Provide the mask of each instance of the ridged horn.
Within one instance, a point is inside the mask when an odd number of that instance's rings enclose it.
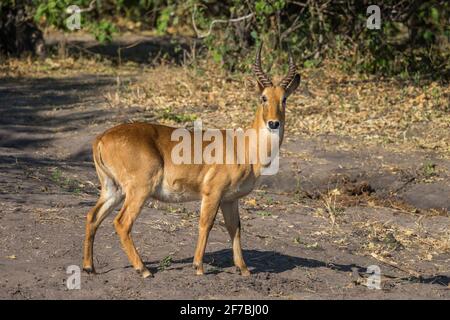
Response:
[[[257,52],[254,64],[253,65],[253,71],[256,76],[258,81],[264,88],[273,86],[272,82],[269,76],[262,70],[261,63],[261,59],[262,41]]]
[[[292,56],[290,52],[289,54],[289,68],[287,76],[280,82],[279,86],[285,89],[287,89],[291,83],[294,79],[297,73],[296,66],[295,64]]]

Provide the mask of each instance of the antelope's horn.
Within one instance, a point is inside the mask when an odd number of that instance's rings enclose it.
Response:
[[[292,56],[289,52],[289,68],[287,76],[280,82],[279,86],[285,89],[287,89],[291,83],[294,79],[297,73],[296,67]]]
[[[264,88],[273,86],[272,82],[268,75],[262,70],[261,63],[261,59],[262,41],[257,52],[254,64],[253,65],[253,71],[256,76],[258,81]]]

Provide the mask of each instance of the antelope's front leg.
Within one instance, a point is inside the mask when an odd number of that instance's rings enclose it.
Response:
[[[230,202],[222,202],[220,206],[224,217],[225,224],[231,238],[232,244],[233,254],[233,258],[235,266],[239,268],[243,276],[249,276],[250,272],[247,267],[243,257],[240,234],[241,227],[239,213],[239,207],[238,200]]]
[[[217,213],[220,201],[220,196],[216,195],[205,195],[202,200],[201,207],[200,217],[199,222],[199,232],[197,246],[195,252],[193,263],[197,275],[204,275],[203,264],[203,258],[205,251],[209,233],[214,223],[215,218]]]

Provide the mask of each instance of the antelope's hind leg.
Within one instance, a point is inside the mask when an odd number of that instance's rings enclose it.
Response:
[[[145,278],[152,276],[151,272],[145,266],[135,246],[130,234],[134,223],[141,211],[150,193],[149,188],[143,185],[144,186],[137,186],[127,189],[124,204],[116,218],[114,220],[114,224],[116,231],[120,238],[122,246],[130,262],[136,271],[137,271]]]
[[[103,221],[114,209],[122,200],[123,198],[119,189],[111,178],[110,178],[100,170],[97,170],[101,183],[102,188],[101,190],[101,194],[95,206],[87,214],[85,235],[83,257],[83,270],[89,273],[95,273],[93,261],[93,250],[95,235],[98,228]]]

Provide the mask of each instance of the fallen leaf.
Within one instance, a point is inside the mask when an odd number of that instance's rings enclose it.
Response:
[[[246,206],[247,205],[255,207],[257,206],[257,203],[255,198],[251,198],[245,201]]]

